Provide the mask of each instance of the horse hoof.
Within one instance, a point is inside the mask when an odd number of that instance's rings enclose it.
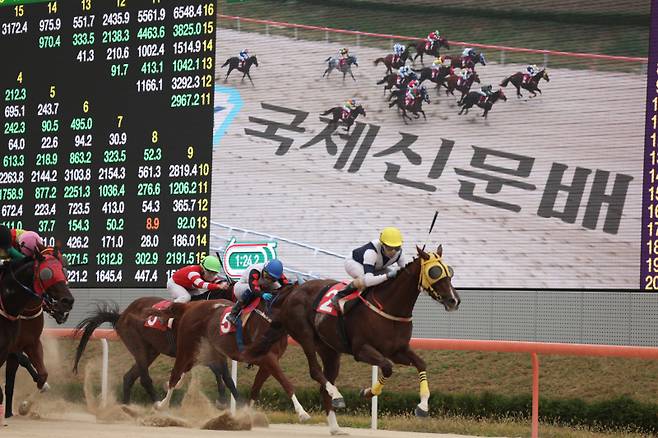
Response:
[[[162,410],[165,406],[165,405],[164,401],[159,401],[154,404],[154,409],[157,410]]]
[[[362,389],[360,392],[360,397],[364,398],[369,399],[373,398],[374,394],[372,393],[371,388],[365,388],[367,389]]]
[[[341,429],[334,429],[330,430],[330,435],[334,436],[341,435],[339,436],[349,435],[349,434]]]
[[[332,399],[332,407],[336,409],[341,409],[346,407],[346,405],[343,397],[339,397],[341,398]]]
[[[42,393],[46,392],[50,390],[50,387],[48,383],[47,382],[38,390]]]
[[[300,423],[304,423],[310,420],[311,418],[311,417],[308,413],[304,412],[303,412],[299,414],[299,419]]]
[[[416,405],[415,412],[416,417],[420,417],[424,418],[429,416],[429,412],[423,409]]]

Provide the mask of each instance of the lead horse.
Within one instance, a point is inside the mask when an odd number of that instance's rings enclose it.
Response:
[[[383,374],[374,386],[362,390],[361,395],[368,398],[381,394],[386,381],[392,374],[393,364],[412,365],[417,369],[420,382],[420,401],[416,409],[416,416],[427,416],[429,411],[428,402],[430,395],[426,372],[426,363],[409,347],[412,331],[412,312],[421,291],[425,292],[448,311],[458,310],[460,299],[451,282],[453,271],[443,260],[441,245],[436,252],[428,253],[417,247],[418,257],[401,269],[396,277],[366,291],[361,298],[363,305],[357,304],[345,315],[342,327],[339,318],[318,312],[315,308],[331,306],[329,289],[338,282],[331,280],[312,280],[281,295],[274,307],[278,310],[276,319],[270,328],[258,342],[245,351],[244,359],[252,362],[289,334],[301,345],[306,356],[311,377],[320,384],[324,407],[331,434],[343,434],[337,422],[334,410],[345,406],[344,399],[335,384],[339,371],[341,354],[350,354],[357,360],[379,367]],[[320,354],[324,369],[320,368],[315,354]]]

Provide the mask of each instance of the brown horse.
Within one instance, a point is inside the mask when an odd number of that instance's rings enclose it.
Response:
[[[444,37],[439,37],[438,41],[433,44],[429,50],[426,49],[427,40],[422,40],[415,43],[410,44],[407,48],[414,47],[416,51],[416,54],[411,61],[415,63],[416,59],[420,56],[421,63],[423,63],[423,55],[427,54],[434,57],[438,57],[440,48],[443,47],[450,50],[450,46],[448,40]]]
[[[403,79],[401,83],[398,84],[398,73],[392,73],[387,75],[375,84],[380,85],[385,84],[384,89],[384,96],[387,90],[392,91],[395,86],[401,89],[405,89],[410,81],[414,79],[418,79],[417,75],[413,72]],[[391,97],[389,94],[389,99]]]
[[[481,93],[476,91],[470,92],[468,94],[459,104],[462,108],[458,114],[460,115],[463,113],[468,114],[468,110],[473,107],[474,104],[485,110],[482,117],[487,118],[488,113],[492,108],[494,103],[495,103],[499,100],[508,101],[502,89],[500,89],[485,98]]]
[[[19,261],[10,263],[2,268],[2,278],[0,282],[0,367],[4,364],[10,354],[18,345],[17,339],[21,332],[21,321],[18,316],[27,309],[35,309],[44,304],[59,324],[66,321],[74,303],[74,299],[68,287],[62,258],[58,248],[50,248]],[[4,394],[0,387],[0,405],[4,411]],[[1,412],[0,421],[5,418],[4,412]]]
[[[522,95],[519,89],[524,88],[533,94],[529,97],[536,97],[536,92],[542,93],[538,86],[541,79],[545,79],[548,83],[550,80],[546,69],[542,69],[534,75],[526,82],[524,80],[524,72],[518,72],[504,79],[500,85],[506,87],[510,81],[517,89],[517,97],[521,99]]]
[[[135,360],[135,364],[127,371],[123,378],[123,395],[122,402],[127,405],[130,401],[131,389],[138,377],[140,382],[154,404],[158,399],[148,370],[153,361],[161,354],[171,357],[176,357],[176,330],[178,322],[175,317],[171,329],[163,330],[144,326],[147,321],[158,322],[150,318],[157,314],[163,316],[164,322],[160,321],[165,326],[169,318],[175,316],[166,310],[157,311],[152,306],[164,300],[159,297],[143,297],[132,302],[123,312],[119,311],[118,306],[105,303],[99,304],[96,311],[79,323],[75,331],[83,331],[77,350],[74,365],[74,372],[77,372],[79,362],[89,340],[95,329],[104,323],[109,323],[115,328],[118,335]],[[218,403],[222,404],[225,397],[225,390],[221,383],[222,379],[237,401],[238,394],[233,382],[230,377],[225,358],[220,359],[208,365],[215,376],[219,395]]]
[[[427,121],[425,113],[422,109],[423,102],[430,103],[430,97],[425,87],[420,87],[420,95],[411,102],[407,102],[406,97],[406,90],[399,90],[393,91],[391,96],[396,98],[395,100],[389,104],[389,108],[397,105],[403,117],[403,121],[407,124],[406,119],[412,120],[412,118],[407,115],[407,111],[412,112],[417,120],[420,116],[420,112]]]
[[[409,47],[406,47],[402,54],[398,57],[394,54],[390,54],[385,57],[378,58],[374,61],[374,65],[377,66],[382,62],[383,62],[387,69],[387,74],[393,73],[393,69],[398,69],[406,64],[406,62],[409,57]]]
[[[177,353],[175,364],[170,376],[167,394],[164,399],[156,404],[156,409],[167,407],[173,392],[182,380],[183,375],[191,369],[195,362],[200,343],[205,338],[216,353],[242,362],[242,356],[236,337],[236,332],[230,332],[235,327],[226,320],[232,302],[224,300],[173,304],[172,312],[182,315],[178,320]],[[279,360],[287,348],[287,338],[283,337],[272,343],[259,359],[251,362],[259,367],[250,394],[250,405],[256,401],[263,384],[271,374],[278,381],[291,399],[300,421],[308,421],[310,417],[298,401],[292,384],[284,374],[279,364]],[[267,313],[267,306],[265,302],[252,303],[255,307],[241,330],[245,345],[249,345],[264,334],[270,326],[271,320]],[[281,293],[296,288],[291,284],[281,289]]]
[[[237,57],[232,57],[227,59],[221,68],[228,65],[229,69],[225,77],[224,83],[226,83],[230,74],[233,70],[237,70],[243,74],[242,81],[244,80],[245,76],[249,79],[253,87],[254,84],[250,75],[250,69],[254,64],[257,68],[259,65],[256,56],[250,56],[244,63],[243,65],[240,65],[240,59]]]
[[[337,319],[330,298],[333,292],[328,289],[338,282],[331,280],[311,280],[280,296],[275,306],[276,321],[259,341],[245,351],[245,360],[255,360],[289,334],[301,345],[307,358],[311,377],[320,384],[324,407],[332,435],[341,433],[333,408],[345,407],[344,399],[334,384],[339,373],[340,354],[351,354],[356,360],[380,367],[383,375],[375,386],[362,390],[362,396],[369,397],[380,394],[386,380],[392,375],[393,363],[415,366],[419,374],[421,400],[416,409],[416,415],[423,416],[428,414],[428,400],[430,395],[426,372],[426,364],[409,346],[412,333],[412,312],[420,292],[424,291],[448,311],[457,310],[461,300],[451,283],[453,271],[442,259],[442,249],[440,245],[435,253],[427,253],[417,247],[418,257],[401,269],[396,278],[387,281],[366,291],[344,317]],[[324,367],[322,371],[315,354],[320,355]]]
[[[463,56],[459,57],[455,56],[448,56],[444,58],[450,60],[452,68],[470,68],[475,70],[475,65],[479,63],[486,67],[486,60],[483,52],[477,53],[473,56]]]
[[[347,118],[342,117],[344,111],[342,107],[335,107],[328,110],[320,114],[324,116],[331,114],[333,118],[329,123],[339,125],[337,124],[342,123],[345,125],[343,129],[348,132],[358,116],[362,115],[366,118],[366,112],[364,108],[360,104],[353,110],[352,110]]]
[[[437,84],[437,88],[444,84],[445,80],[450,74],[451,68],[443,66],[439,67],[441,68],[436,69],[429,67],[425,67],[419,70],[413,69],[414,72],[420,74],[418,81],[422,84],[425,80],[429,80],[434,83]]]
[[[465,80],[461,79],[461,77],[456,75],[450,75],[443,84],[446,88],[446,95],[450,94],[454,96],[454,91],[456,90],[462,93],[458,102],[461,103],[467,93],[468,94],[473,83],[480,83],[480,79],[477,73],[474,70],[471,75]]]

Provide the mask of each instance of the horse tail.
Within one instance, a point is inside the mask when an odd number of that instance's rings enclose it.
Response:
[[[262,336],[255,342],[250,345],[243,353],[242,360],[251,364],[259,358],[266,354],[269,350],[287,334],[282,324],[277,321],[273,321],[263,336]]]
[[[500,86],[506,87],[513,76],[510,76],[506,78],[500,83]]]
[[[329,57],[323,62],[329,62],[332,58],[333,57]]]
[[[81,321],[76,327],[74,332],[74,336],[81,332],[82,334],[79,344],[77,348],[73,371],[77,374],[79,362],[89,340],[96,329],[105,322],[110,323],[115,329],[121,314],[119,307],[116,303],[110,303],[104,302],[97,304],[96,310],[89,316]]]
[[[385,62],[385,59],[381,57],[379,58],[378,58],[374,61],[374,65],[377,66],[380,64],[378,63]]]
[[[384,78],[377,82],[377,86],[378,85],[384,84],[388,82],[388,76],[385,76]]]
[[[225,63],[219,68],[222,68],[229,64],[230,62],[230,58],[225,61]]]
[[[334,108],[332,108],[320,114],[324,116],[327,115],[331,114],[334,110]]]

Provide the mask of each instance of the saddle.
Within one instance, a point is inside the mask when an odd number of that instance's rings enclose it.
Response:
[[[236,332],[236,326],[226,319],[234,306],[227,306],[222,312],[220,316],[220,335],[227,335],[231,333]],[[246,307],[240,312],[240,316],[242,323],[243,328],[244,326],[255,309],[256,310],[261,301],[261,297],[257,297]]]
[[[478,102],[478,103],[483,104],[488,100],[488,96],[481,94],[480,95]]]
[[[413,106],[415,103],[417,98],[415,97],[409,96],[405,96],[405,105],[409,107]]]

